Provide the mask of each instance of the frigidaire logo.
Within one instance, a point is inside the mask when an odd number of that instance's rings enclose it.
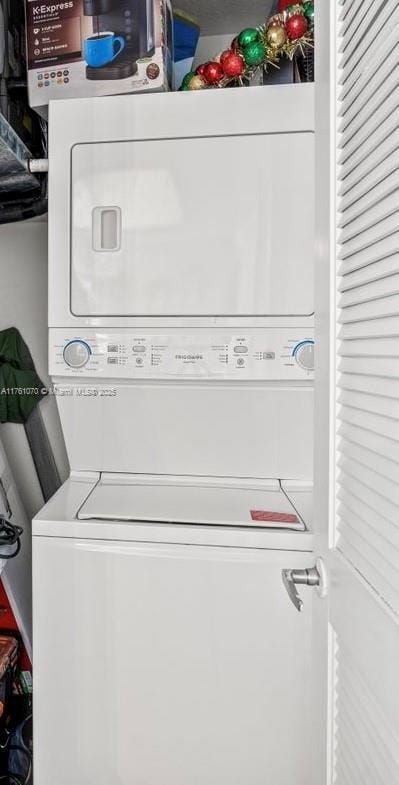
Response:
[[[70,1],[58,3],[50,5],[42,4],[41,6],[37,6],[32,9],[34,16],[38,16],[57,13],[59,11],[68,9],[73,8],[74,4],[74,0],[68,0]]]
[[[176,360],[203,360],[204,358],[202,354],[176,354],[175,357]]]

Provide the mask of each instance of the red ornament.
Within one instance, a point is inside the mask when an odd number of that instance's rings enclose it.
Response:
[[[232,49],[227,49],[222,52],[219,59],[222,66],[226,57],[227,59],[232,52]]]
[[[301,0],[279,0],[278,7],[278,11],[279,13],[283,13],[286,9],[289,6],[294,4],[295,1],[298,5],[299,4],[303,1]]]
[[[203,76],[208,84],[217,84],[223,79],[224,73],[222,65],[218,62],[213,62],[213,61],[206,64],[204,69]]]
[[[234,78],[238,77],[243,73],[245,68],[245,64],[243,59],[241,55],[233,51],[228,51],[223,53],[223,60],[221,57],[221,62],[225,75],[230,78]]]
[[[197,75],[204,76],[204,72],[206,67],[206,64],[200,64],[196,69],[195,73],[196,73]]]
[[[287,34],[290,40],[296,40],[302,37],[306,32],[308,28],[308,23],[306,17],[302,14],[295,14],[286,21],[285,27]]]

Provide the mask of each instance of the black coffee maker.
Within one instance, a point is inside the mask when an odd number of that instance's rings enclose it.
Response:
[[[86,74],[88,79],[97,80],[116,80],[126,78],[137,72],[137,59],[152,57],[155,51],[155,33],[154,0],[84,0],[84,15],[93,17],[93,36],[100,36],[104,33],[111,31],[125,40],[125,47],[115,60],[107,65],[95,68],[87,65]]]

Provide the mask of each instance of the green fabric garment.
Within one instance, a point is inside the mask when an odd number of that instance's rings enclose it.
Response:
[[[19,332],[15,327],[0,331],[0,422],[25,423],[36,405],[46,393],[42,383],[35,370],[34,364],[28,348]]]

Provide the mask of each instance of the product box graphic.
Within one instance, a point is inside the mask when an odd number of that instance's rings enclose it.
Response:
[[[45,116],[49,100],[151,91],[166,90],[172,88],[173,60],[173,30],[170,0],[73,0],[41,2],[37,0],[25,0],[28,62],[28,81],[30,105]]]

